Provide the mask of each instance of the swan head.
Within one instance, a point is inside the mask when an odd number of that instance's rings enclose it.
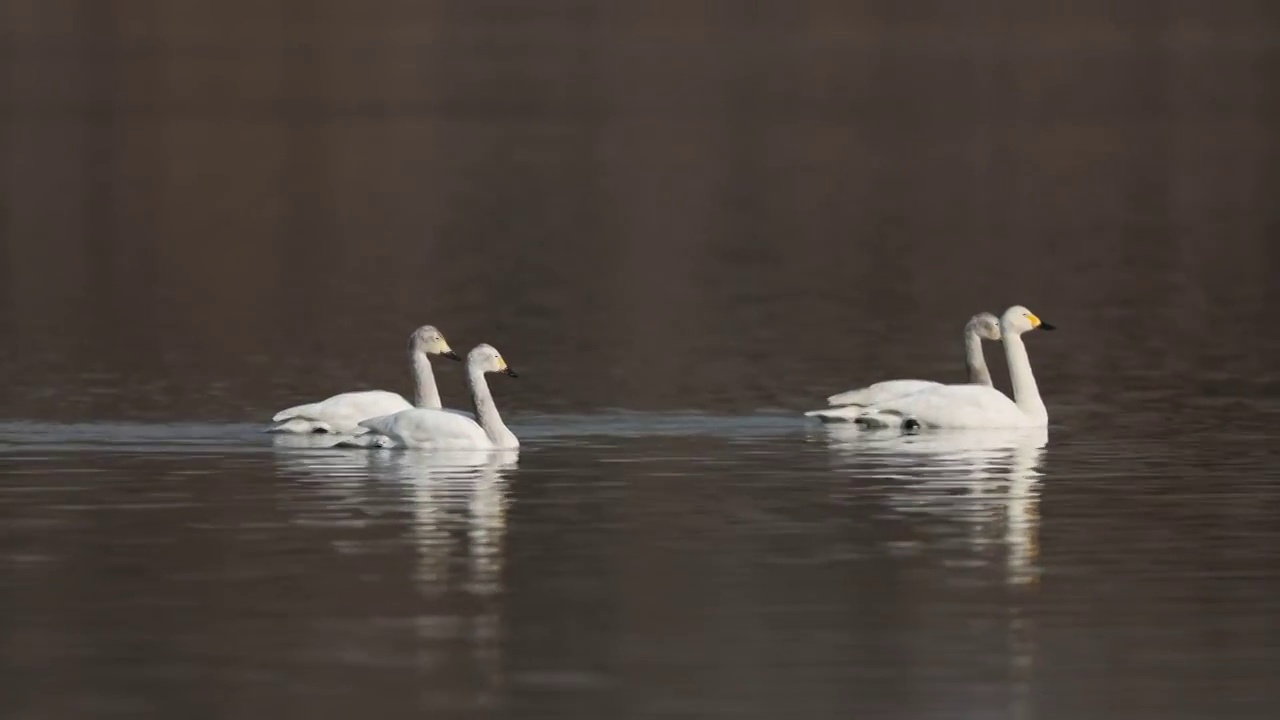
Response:
[[[482,344],[475,347],[468,355],[467,361],[468,367],[487,373],[502,373],[512,377],[518,377],[517,373],[511,369],[499,352],[489,344]]]
[[[1026,307],[1018,305],[1007,309],[1001,319],[1002,333],[1020,335],[1035,329],[1054,330],[1055,326],[1043,321]]]
[[[1000,320],[996,316],[991,313],[983,312],[972,317],[968,324],[967,329],[979,337],[987,340],[996,341],[1001,340]]]
[[[442,356],[454,360],[463,359],[450,348],[442,333],[432,325],[425,325],[416,329],[410,337],[410,346],[411,352]]]

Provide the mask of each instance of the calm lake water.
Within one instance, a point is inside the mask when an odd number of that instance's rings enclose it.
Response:
[[[726,5],[550,2],[128,4],[0,1],[0,549],[0,713],[6,718],[850,718],[1273,718],[1280,709],[1280,288],[1277,16],[1262,3],[1226,2],[1198,9],[1126,1],[1061,17],[1055,3],[775,3],[752,14]],[[349,389],[411,390],[403,344],[420,323],[437,324],[458,351],[490,341],[521,375],[491,379],[497,402],[524,446],[515,454],[442,455],[329,448],[330,439],[263,434],[275,410]],[[808,423],[800,414],[833,393],[894,376],[962,380],[961,328],[971,314],[1020,303],[1060,327],[1026,339],[1052,421],[1047,433],[869,433]],[[447,406],[467,405],[459,364],[435,364]],[[987,345],[998,387],[1009,388],[999,346]]]

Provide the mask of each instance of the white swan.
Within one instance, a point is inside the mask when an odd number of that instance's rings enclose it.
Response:
[[[1044,322],[1024,306],[1015,306],[1008,309],[1001,318],[1001,332],[1012,383],[1015,401],[993,387],[977,385],[946,385],[869,406],[854,421],[866,427],[942,428],[1003,428],[1048,426],[1048,413],[1039,393],[1022,338],[1023,334],[1037,328],[1053,330],[1054,326]]]
[[[441,408],[442,404],[430,362],[429,355],[439,355],[454,360],[462,359],[451,350],[441,333],[434,326],[426,325],[415,330],[409,338],[409,351],[415,379],[415,401],[412,405],[399,394],[381,390],[355,391],[335,395],[319,402],[295,406],[276,413],[272,419],[275,424],[267,432],[292,433],[326,433],[347,434],[367,432],[358,425],[363,420],[390,414],[415,407],[424,408]]]
[[[831,407],[805,412],[806,417],[815,417],[824,422],[851,422],[864,412],[864,407],[944,385],[940,382],[910,379],[879,382],[866,387],[832,395],[826,399]],[[990,387],[994,384],[986,363],[982,347],[982,339],[997,341],[1001,339],[999,320],[991,313],[984,312],[975,315],[967,322],[964,329],[965,351],[965,362],[970,383]]]
[[[365,447],[395,447],[438,450],[467,450],[512,449],[519,447],[518,438],[503,424],[484,376],[486,372],[500,372],[513,377],[518,376],[492,346],[482,343],[469,353],[466,360],[468,384],[471,390],[476,419],[446,410],[414,408],[362,421],[359,425],[373,432],[344,444]]]

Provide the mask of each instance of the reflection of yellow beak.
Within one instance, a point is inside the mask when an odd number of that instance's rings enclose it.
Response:
[[[1037,316],[1032,313],[1028,313],[1027,316],[1031,323],[1033,328],[1039,327],[1043,323]]]

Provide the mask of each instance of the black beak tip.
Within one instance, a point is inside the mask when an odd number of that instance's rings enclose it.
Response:
[[[503,372],[507,375],[514,378],[518,378],[519,376],[515,371],[508,367]]]
[[[442,352],[442,356],[455,361],[461,361],[462,359],[455,351],[450,350],[443,353]]]
[[[1043,330],[1052,331],[1057,329],[1055,325],[1042,321],[1038,328]]]

